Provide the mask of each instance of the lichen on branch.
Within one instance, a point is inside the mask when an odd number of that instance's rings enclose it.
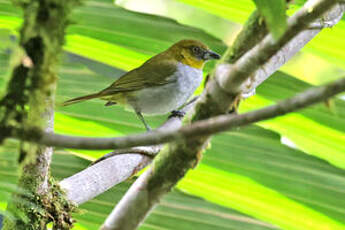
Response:
[[[52,131],[53,124],[54,100],[57,77],[56,72],[59,56],[61,52],[66,28],[69,23],[69,15],[73,7],[78,4],[80,0],[17,0],[13,3],[22,8],[24,20],[20,32],[18,49],[22,51],[18,61],[12,68],[12,74],[8,84],[6,94],[0,101],[0,125],[5,128],[9,125],[22,128],[33,126]],[[45,229],[46,223],[52,219],[47,206],[43,202],[51,190],[49,180],[49,168],[51,159],[52,149],[35,144],[30,144],[22,141],[20,145],[19,163],[21,163],[21,168],[18,188],[25,191],[25,195],[18,192],[13,194],[12,199],[8,206],[8,211],[13,215],[14,219],[5,218],[3,229]],[[0,144],[9,134],[8,130],[0,134]]]

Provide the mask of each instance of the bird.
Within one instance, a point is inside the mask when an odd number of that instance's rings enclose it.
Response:
[[[220,55],[213,51],[206,45],[200,41],[186,39],[175,43],[166,50],[156,55],[149,59],[140,66],[124,74],[108,87],[96,93],[71,99],[63,103],[63,107],[69,105],[87,100],[98,98],[106,101],[105,106],[118,104],[123,105],[136,113],[138,117],[144,125],[147,131],[151,130],[150,126],[146,122],[143,115],[162,115],[171,112],[181,115],[178,109],[186,103],[201,83],[203,78],[203,68],[206,61],[214,59],[220,59]]]

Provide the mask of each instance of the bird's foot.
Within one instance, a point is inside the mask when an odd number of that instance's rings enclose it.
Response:
[[[227,114],[239,115],[238,114],[237,108],[233,107],[227,111]]]
[[[178,110],[173,110],[169,116],[169,118],[176,117],[183,118],[184,117],[186,113],[182,111]]]

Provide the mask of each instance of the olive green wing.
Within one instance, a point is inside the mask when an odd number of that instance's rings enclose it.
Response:
[[[111,95],[117,93],[134,91],[150,87],[158,86],[163,85],[176,81],[173,76],[176,71],[177,67],[177,62],[173,60],[158,60],[151,59],[145,63],[141,66],[127,73],[121,77],[110,86],[102,91],[101,90],[101,95]]]

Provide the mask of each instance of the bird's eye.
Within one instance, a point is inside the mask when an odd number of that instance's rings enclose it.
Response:
[[[199,47],[195,46],[192,47],[192,52],[195,54],[200,54],[201,53],[201,49]]]

